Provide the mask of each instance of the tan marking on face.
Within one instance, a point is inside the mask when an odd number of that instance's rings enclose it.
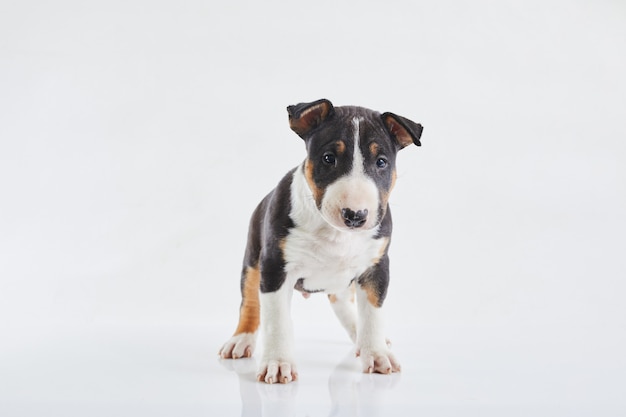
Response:
[[[345,142],[341,140],[340,140],[336,142],[336,149],[337,155],[341,155],[345,152],[346,148]]]
[[[337,302],[337,296],[334,294],[328,294],[328,298],[331,304],[333,304]]]
[[[242,304],[240,310],[239,322],[234,335],[237,335],[243,333],[253,333],[258,329],[260,322],[260,304],[259,299],[260,277],[260,271],[258,265],[256,267],[247,267],[242,293]]]
[[[376,142],[372,142],[369,146],[369,150],[372,155],[372,156],[376,157],[378,154],[379,146]]]
[[[322,198],[323,198],[324,191],[317,186],[313,178],[313,173],[314,165],[309,159],[305,163],[305,177],[308,184],[313,194],[317,207],[321,207]]]

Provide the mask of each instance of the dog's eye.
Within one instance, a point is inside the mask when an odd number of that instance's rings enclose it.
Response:
[[[336,160],[335,155],[334,155],[331,153],[327,153],[323,155],[322,159],[325,164],[331,165],[335,165]]]
[[[376,160],[376,166],[381,169],[385,168],[388,164],[387,160],[386,159],[381,157]]]

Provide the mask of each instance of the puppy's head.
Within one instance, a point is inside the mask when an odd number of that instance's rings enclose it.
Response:
[[[323,99],[310,103],[302,103],[288,107],[290,127],[304,140],[307,148],[307,158],[304,165],[304,174],[317,206],[323,218],[332,226],[341,230],[368,230],[377,226],[385,216],[389,196],[396,179],[396,155],[399,150],[413,143],[420,147],[420,137],[423,129],[421,125],[391,113],[380,113],[360,107],[334,107],[330,101]]]

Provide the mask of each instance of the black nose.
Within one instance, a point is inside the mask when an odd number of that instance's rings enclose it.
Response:
[[[366,222],[367,218],[368,210],[366,209],[362,210],[354,211],[349,208],[343,208],[341,211],[344,222],[348,227],[355,228],[361,227]]]

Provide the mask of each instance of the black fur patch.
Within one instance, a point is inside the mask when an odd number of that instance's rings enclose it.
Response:
[[[386,297],[389,281],[389,259],[386,253],[378,263],[374,265],[367,270],[357,279],[357,283],[368,292],[368,299],[377,307],[381,307]]]
[[[295,168],[284,176],[276,188],[263,199],[254,212],[250,223],[248,239],[244,260],[244,272],[247,266],[253,266],[259,264],[261,273],[261,279],[260,286],[261,292],[273,292],[280,288],[286,277],[284,269],[285,265],[281,243],[288,234],[290,229],[295,226],[289,215],[291,210],[290,189]]]

